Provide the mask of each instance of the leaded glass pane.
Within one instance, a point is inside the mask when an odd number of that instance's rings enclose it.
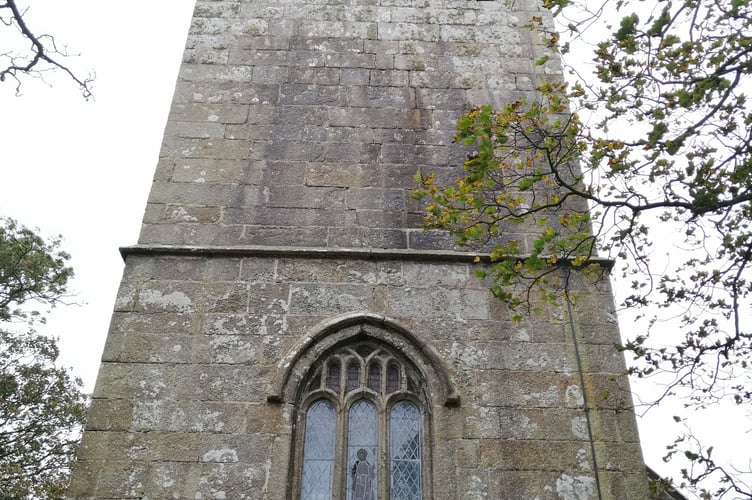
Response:
[[[381,384],[381,368],[378,364],[374,362],[369,366],[368,375],[368,388],[374,391],[380,392]]]
[[[356,389],[360,387],[360,367],[358,363],[353,361],[348,364],[347,371],[347,390],[348,392]]]
[[[390,416],[390,475],[391,481],[390,500],[420,500],[422,495],[421,480],[421,462],[420,413],[415,405],[406,401],[398,402],[392,409]]]
[[[334,407],[329,401],[319,400],[311,405],[307,413],[306,418],[303,469],[301,489],[301,500],[331,500],[335,444],[335,437],[336,417]]]
[[[327,374],[327,379],[326,386],[334,391],[339,392],[340,386],[340,366],[339,362],[335,360],[329,363]]]
[[[400,370],[397,365],[391,364],[387,369],[387,374],[386,388],[389,393],[397,391],[400,387]]]
[[[347,465],[346,469],[348,473],[347,486],[347,500],[376,500],[377,468],[377,415],[375,405],[368,400],[359,400],[351,406],[348,418],[348,440]]]

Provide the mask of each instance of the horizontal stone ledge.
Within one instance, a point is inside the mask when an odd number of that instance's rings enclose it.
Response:
[[[490,253],[438,250],[394,249],[366,248],[326,247],[264,246],[253,245],[243,246],[201,246],[179,245],[147,245],[139,244],[118,248],[124,260],[131,255],[207,256],[220,257],[250,257],[254,256],[320,258],[330,259],[339,258],[386,260],[391,259],[397,259],[419,261],[442,261],[491,263]],[[595,257],[590,259],[590,263],[597,263],[607,270],[611,270],[616,262],[612,259]],[[520,255],[515,258],[524,259],[527,255]]]

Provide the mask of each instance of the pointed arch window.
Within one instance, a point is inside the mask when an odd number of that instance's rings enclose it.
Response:
[[[303,444],[298,446],[299,477],[297,498],[301,500],[422,500],[424,496],[428,464],[424,458],[424,436],[428,421],[427,404],[424,392],[425,384],[412,364],[392,349],[374,342],[362,341],[336,349],[315,365],[302,393],[302,408],[298,420]]]

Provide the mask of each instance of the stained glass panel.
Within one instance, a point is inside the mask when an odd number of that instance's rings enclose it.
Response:
[[[398,402],[392,409],[390,416],[390,456],[391,500],[418,500],[422,498],[421,477],[421,460],[420,413],[415,405],[407,401]]]
[[[377,468],[377,415],[375,405],[368,400],[359,400],[350,407],[348,421],[347,480],[347,500],[376,500]]]
[[[319,400],[311,405],[306,416],[306,422],[303,469],[301,489],[301,500],[332,500],[332,487],[335,441],[336,414],[333,406],[329,401]]]

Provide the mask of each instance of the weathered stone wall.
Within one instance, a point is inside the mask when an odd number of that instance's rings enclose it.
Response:
[[[81,451],[75,493],[103,498],[170,498],[174,497],[229,498],[285,498],[290,473],[292,404],[267,403],[269,385],[279,369],[279,360],[319,323],[349,313],[371,312],[399,321],[435,350],[446,362],[461,399],[460,407],[446,407],[436,400],[432,412],[434,498],[596,498],[593,467],[577,367],[566,311],[554,309],[518,324],[473,275],[472,264],[417,260],[260,257],[129,257]],[[608,289],[582,293],[575,312],[604,498],[628,498],[622,492],[639,490],[645,483],[633,414],[622,409],[630,401],[625,379],[610,377],[623,368],[623,359],[612,349],[617,327],[601,307],[609,301]]]
[[[467,152],[451,143],[455,119],[473,104],[505,102],[529,94],[544,78],[560,78],[555,59],[539,68],[532,63],[543,51],[522,25],[539,10],[526,1],[505,4],[470,0],[263,0],[255,1],[198,1],[139,243],[126,251],[126,265],[70,493],[73,498],[290,498],[300,471],[300,457],[295,455],[296,425],[304,408],[274,390],[290,353],[318,341],[322,326],[345,317],[379,318],[401,327],[439,360],[460,404],[429,394],[425,435],[430,454],[425,477],[436,499],[585,499],[602,498],[646,498],[644,473],[622,356],[613,349],[618,335],[609,287],[582,281],[575,310],[548,307],[518,324],[474,275],[472,258],[455,250],[445,234],[421,230],[420,206],[410,198],[415,170],[435,171],[441,179],[451,179]],[[505,237],[525,240],[536,228],[521,228]]]
[[[470,0],[277,0],[273,1],[198,1],[140,240],[149,244],[275,245],[435,249],[452,247],[448,239],[422,231],[420,207],[410,198],[415,170],[435,171],[439,180],[449,180],[468,152],[452,143],[457,118],[472,105],[505,102],[527,95],[551,73],[558,79],[556,58],[534,71],[533,59],[543,50],[523,25],[539,11],[520,1],[512,11],[501,3]]]

